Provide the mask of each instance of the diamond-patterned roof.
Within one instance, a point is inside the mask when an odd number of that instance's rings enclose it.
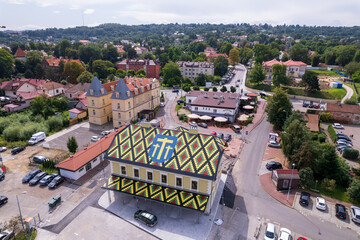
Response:
[[[119,191],[125,193],[157,201],[163,202],[169,204],[200,211],[203,212],[205,211],[209,196],[185,191],[172,188],[149,183],[117,176],[113,176],[108,179],[108,181],[104,184],[103,188],[115,191]]]
[[[211,135],[199,134],[192,134],[183,129],[171,130],[156,128],[147,128],[136,125],[129,125],[116,134],[106,153],[105,158],[112,161],[116,161],[171,172],[212,180],[216,179],[216,175],[223,152],[224,145],[222,140]],[[153,145],[156,136],[160,136],[164,138],[168,136],[176,137],[177,141],[173,146],[173,150],[166,152],[166,147],[163,148],[164,155],[170,152],[168,159],[161,162],[154,158],[154,151],[161,148],[158,141]],[[152,146],[153,146],[151,157],[149,153]]]

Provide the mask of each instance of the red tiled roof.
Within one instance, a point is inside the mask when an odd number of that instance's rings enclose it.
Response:
[[[17,49],[15,54],[14,55],[15,59],[17,57],[25,57],[27,53],[27,52],[23,50],[19,47],[17,48],[19,49]]]
[[[116,81],[110,82],[102,84],[104,88],[105,88],[108,93],[112,92],[113,90],[111,88],[112,85],[114,90],[118,82],[118,80]]]
[[[241,96],[240,95],[236,93],[232,93],[212,92],[200,92],[204,94],[197,95],[199,96],[190,104],[193,106],[206,106],[220,108],[235,109],[238,103],[238,102],[237,98]],[[224,96],[223,101],[219,101],[221,100],[221,96]],[[216,97],[218,98],[214,98],[214,95],[218,96]],[[206,93],[207,97],[204,97]]]
[[[113,132],[87,147],[87,148],[80,151],[76,153],[72,156],[61,162],[56,165],[59,168],[68,170],[72,171],[76,171],[77,170],[89,162],[93,159],[101,154],[101,151],[106,152],[110,145],[115,135],[125,127],[126,126],[124,126],[119,129],[118,130]]]
[[[289,66],[307,66],[307,64],[300,61],[297,61],[289,60],[285,62],[283,62],[284,65]]]
[[[10,82],[8,81],[3,81],[5,82],[1,82],[1,87],[0,88],[2,89]]]
[[[38,86],[41,87],[44,89],[49,90],[61,88],[64,88],[64,85],[56,82],[48,81],[50,82],[45,82]]]
[[[335,103],[327,103],[327,111],[330,112],[336,112],[349,113],[360,114],[360,106],[356,105],[341,104],[339,105]]]
[[[255,93],[247,93],[247,95],[245,96],[252,97],[256,97],[259,95]]]
[[[267,61],[263,63],[263,66],[266,67],[270,67],[274,65],[275,64],[281,64],[281,62],[275,59],[272,60],[268,61]]]
[[[13,104],[6,104],[8,105],[4,105],[4,109],[5,107],[10,108],[14,108],[19,107],[19,105]]]
[[[223,57],[228,58],[228,55],[224,53],[210,53],[208,57],[209,58],[217,58],[219,56],[225,56]]]
[[[85,112],[85,110],[74,108],[67,111],[77,114],[81,114],[79,113]]]
[[[140,90],[143,85],[144,89],[144,93],[148,91],[146,86],[149,84],[151,84],[152,80],[151,78],[145,78],[127,77],[129,78],[124,78],[124,80],[127,86],[134,96],[136,95],[135,92],[135,88],[139,89],[138,90],[138,94],[141,94],[141,92]]]
[[[311,131],[318,132],[319,130],[319,115],[317,114],[312,114],[304,113],[306,114],[302,114],[302,116],[303,120],[307,121],[306,124],[306,125],[310,130]]]
[[[86,98],[82,98],[81,100],[80,98],[80,101],[86,108],[88,104],[87,105],[87,101]]]
[[[17,95],[18,96],[22,97],[23,100],[27,100],[32,99],[43,94],[48,95],[46,96],[51,97],[47,94],[43,92],[45,91],[41,90],[36,90],[38,91],[30,92],[18,92]]]
[[[298,174],[298,170],[296,169],[275,169],[277,170],[273,170],[275,171],[279,174],[293,174],[291,173],[295,174]]]

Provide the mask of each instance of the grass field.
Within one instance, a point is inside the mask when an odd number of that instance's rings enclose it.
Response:
[[[357,94],[355,90],[354,85],[350,84],[345,84],[348,86],[352,88],[354,92],[351,98],[351,100],[356,101],[354,102],[358,102],[358,99]]]
[[[326,90],[323,92],[327,92],[331,94],[335,99],[340,100],[346,95],[347,91],[343,88],[339,89],[340,88],[331,88],[333,89]]]
[[[314,72],[318,74],[319,75],[323,75],[335,77],[340,77],[340,76],[337,72],[328,70],[311,70],[309,71]]]

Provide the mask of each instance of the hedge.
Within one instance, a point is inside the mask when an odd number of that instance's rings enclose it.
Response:
[[[352,149],[348,148],[344,150],[343,155],[344,158],[355,160],[358,159],[359,155],[359,151],[355,149]]]
[[[328,131],[330,135],[333,142],[335,143],[337,139],[337,136],[335,131],[332,125],[330,123],[328,126]]]

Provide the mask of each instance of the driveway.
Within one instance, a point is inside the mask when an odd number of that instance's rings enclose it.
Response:
[[[353,94],[354,93],[352,88],[344,84],[343,85],[343,86],[347,92],[343,99],[342,99],[341,103],[344,103],[346,100],[351,98]]]

